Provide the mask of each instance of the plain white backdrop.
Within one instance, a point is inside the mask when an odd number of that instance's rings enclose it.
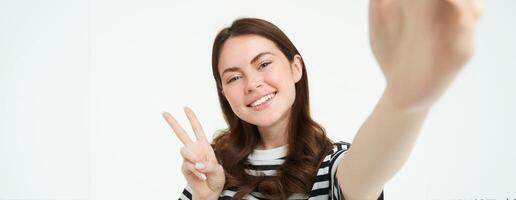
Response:
[[[183,106],[191,106],[198,116],[208,137],[225,125],[221,113],[211,72],[211,52],[212,42],[217,32],[238,17],[255,17],[267,19],[280,27],[291,39],[303,56],[308,71],[313,118],[323,125],[332,139],[351,142],[359,127],[372,110],[386,84],[368,46],[367,1],[331,1],[315,3],[311,1],[163,1],[81,0],[23,1],[5,0],[0,2],[0,199],[86,199],[95,200],[132,199],[176,199],[186,183],[180,171],[181,158],[179,152],[181,144],[161,117],[161,111],[170,111],[189,130],[189,124],[181,110]],[[454,199],[516,199],[516,149],[514,145],[516,130],[516,23],[516,1],[492,0],[484,2],[484,12],[477,29],[477,52],[445,94],[435,105],[426,121],[417,144],[407,163],[385,187],[385,198],[398,200],[421,199],[443,200]]]

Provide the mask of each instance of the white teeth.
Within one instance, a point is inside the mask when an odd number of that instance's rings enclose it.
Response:
[[[251,106],[254,107],[259,105],[272,98],[272,96],[273,98],[275,94],[274,93],[270,93],[272,94],[267,95],[252,103]]]

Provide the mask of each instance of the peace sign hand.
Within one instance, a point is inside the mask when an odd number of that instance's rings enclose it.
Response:
[[[176,135],[184,145],[180,152],[183,158],[182,168],[182,172],[192,190],[194,197],[202,199],[217,199],[223,188],[225,181],[224,169],[218,162],[213,149],[209,143],[197,118],[191,109],[185,106],[184,110],[191,125],[196,137],[196,141],[192,141],[186,132],[170,113],[166,112],[163,113],[163,117],[172,128]]]

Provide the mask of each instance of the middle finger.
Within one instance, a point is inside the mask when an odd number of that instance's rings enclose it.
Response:
[[[185,107],[184,110],[185,113],[191,124],[193,130],[196,136],[196,139],[199,140],[206,142],[208,142],[205,135],[201,125],[195,114],[193,112],[189,107]]]

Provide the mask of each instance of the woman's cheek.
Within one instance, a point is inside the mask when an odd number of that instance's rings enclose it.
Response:
[[[239,92],[233,90],[236,88],[232,88],[234,89],[232,90],[228,93],[227,98],[229,102],[232,106],[233,107],[238,105],[243,104],[244,100],[243,99],[243,95],[237,93]]]
[[[277,83],[281,83],[282,79],[283,78],[280,71],[271,70],[267,72],[265,77],[268,83],[274,84],[270,86],[274,87],[279,87],[278,86]],[[275,88],[277,89],[279,88]]]

